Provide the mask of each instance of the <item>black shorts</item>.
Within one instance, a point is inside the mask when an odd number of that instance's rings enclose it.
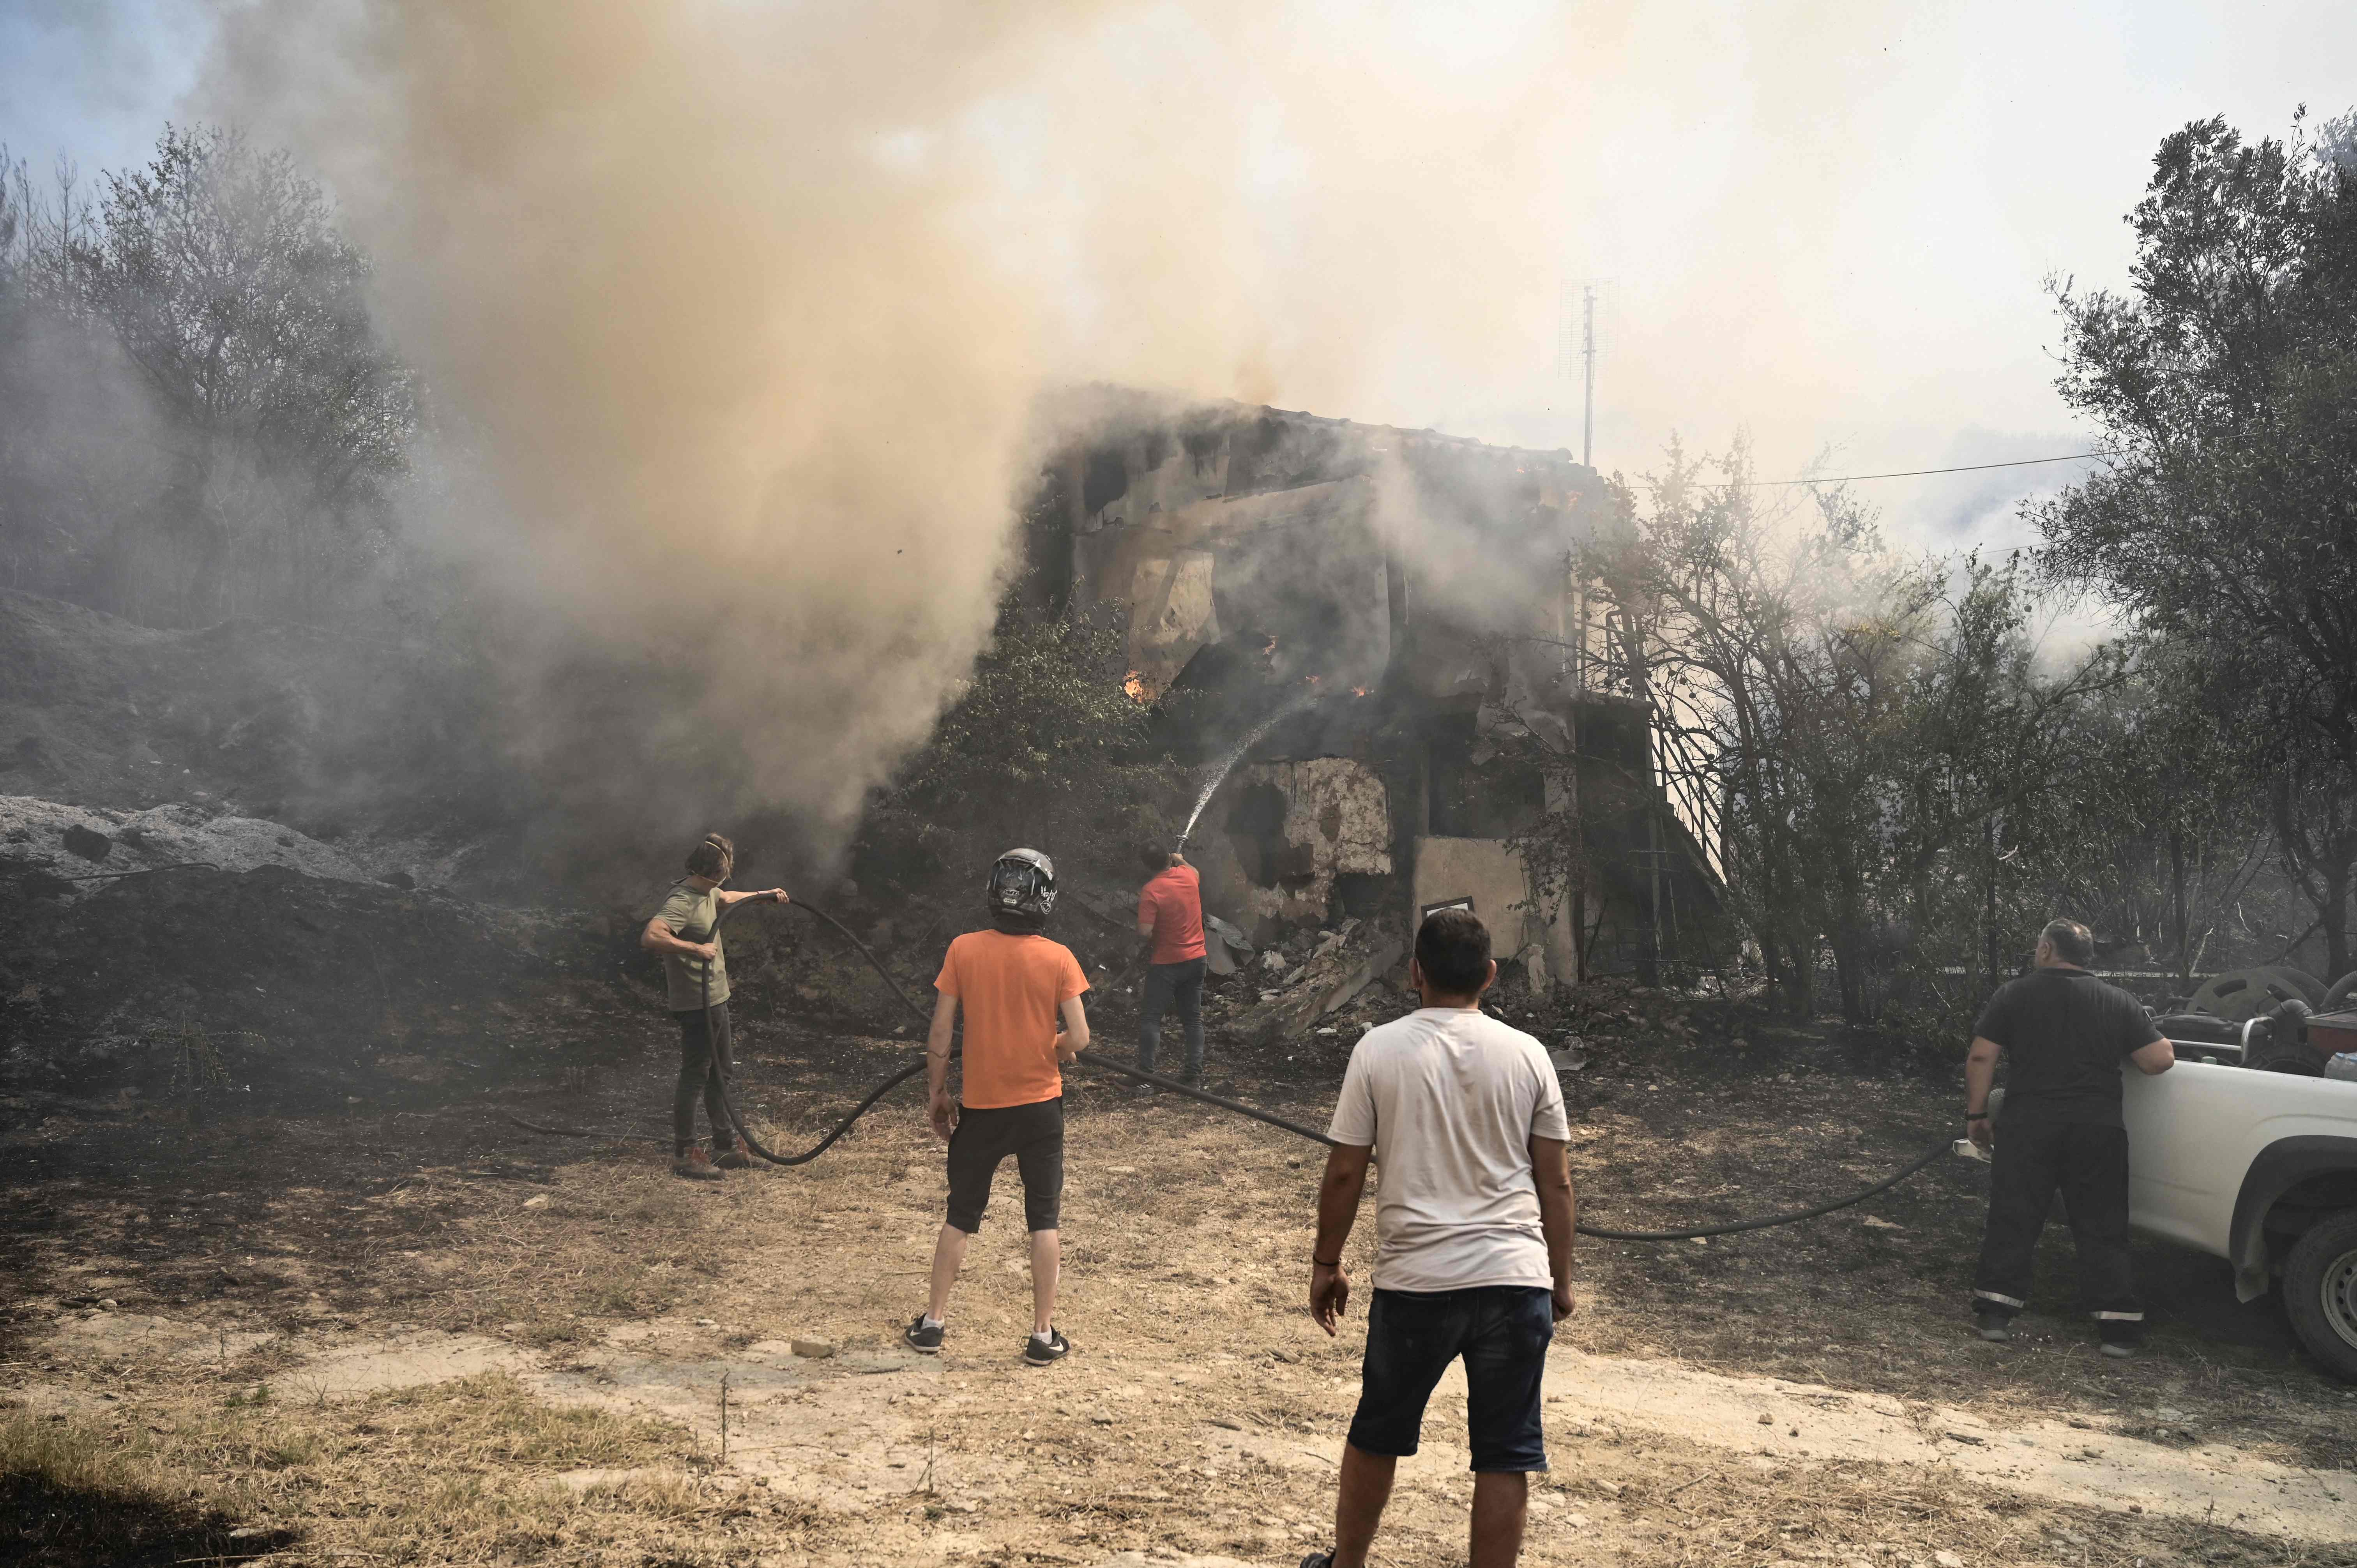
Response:
[[[1474,1472],[1528,1472],[1547,1470],[1541,1418],[1542,1379],[1554,1326],[1550,1290],[1529,1286],[1492,1286],[1439,1293],[1372,1292],[1361,1397],[1348,1436],[1350,1444],[1373,1455],[1407,1456],[1417,1452],[1422,1420],[1432,1391],[1451,1361],[1463,1356],[1469,1391],[1469,1445]]]
[[[948,1148],[948,1224],[970,1234],[979,1231],[997,1166],[1010,1154],[1016,1158],[1024,1190],[1027,1230],[1033,1231],[1058,1230],[1063,1172],[1064,1116],[1061,1096],[1043,1101],[1005,1108],[961,1109]]]

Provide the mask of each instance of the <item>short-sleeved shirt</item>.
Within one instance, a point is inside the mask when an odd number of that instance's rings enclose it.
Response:
[[[2004,1047],[2009,1070],[2001,1114],[2007,1122],[2018,1117],[2044,1122],[2123,1126],[2122,1066],[2125,1057],[2163,1037],[2136,997],[2083,970],[2044,967],[2009,982],[1996,990],[1975,1026],[1975,1035]]]
[[[1378,1175],[1375,1289],[1435,1293],[1494,1285],[1552,1285],[1529,1145],[1533,1136],[1566,1142],[1568,1133],[1559,1079],[1538,1040],[1476,1010],[1426,1007],[1363,1035],[1353,1050],[1328,1134],[1341,1144],[1373,1148]]]
[[[1192,866],[1170,866],[1146,884],[1140,894],[1137,915],[1139,925],[1151,925],[1154,939],[1149,961],[1156,964],[1178,963],[1207,957],[1198,875]]]
[[[1067,948],[1042,936],[980,930],[952,940],[935,983],[937,991],[958,999],[964,1022],[961,1103],[969,1109],[994,1109],[1036,1103],[1058,1098],[1062,1090],[1055,1044],[1060,1004],[1090,989],[1080,964]]]
[[[674,935],[691,941],[712,941],[716,949],[708,998],[704,989],[703,961],[667,951],[663,956],[668,1004],[672,1011],[692,1011],[727,1001],[729,993],[724,946],[714,931],[722,908],[716,888],[699,890],[684,878],[673,886],[657,916]]]

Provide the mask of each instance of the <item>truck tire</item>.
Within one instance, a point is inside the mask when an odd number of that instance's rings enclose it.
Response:
[[[2357,1208],[2333,1212],[2303,1232],[2287,1257],[2283,1281],[2285,1301],[2292,1326],[2304,1347],[2330,1371],[2344,1380],[2357,1383]]]
[[[2357,971],[2353,971],[2336,981],[2329,990],[2318,1010],[2323,1012],[2335,1011],[2350,1002],[2352,994],[2357,994]]]

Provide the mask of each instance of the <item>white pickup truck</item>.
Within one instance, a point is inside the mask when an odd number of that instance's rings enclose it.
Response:
[[[2181,1061],[2161,1075],[2125,1074],[2125,1114],[2130,1146],[2130,1222],[2136,1230],[2223,1258],[2234,1265],[2237,1294],[2244,1302],[2261,1296],[2279,1275],[2290,1323],[2302,1344],[2336,1376],[2357,1382],[2357,1082]]]

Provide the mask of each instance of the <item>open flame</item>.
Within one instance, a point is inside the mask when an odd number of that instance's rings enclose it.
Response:
[[[1148,701],[1147,691],[1140,671],[1134,670],[1127,672],[1122,684],[1124,690],[1132,700],[1143,705]]]

